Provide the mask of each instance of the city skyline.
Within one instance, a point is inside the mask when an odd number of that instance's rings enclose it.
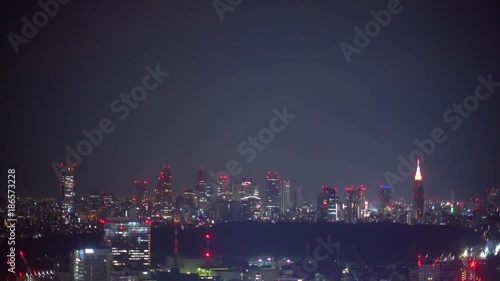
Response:
[[[182,196],[184,191],[194,186],[193,191],[200,183],[200,172],[203,167],[196,170],[197,175],[192,178],[193,184],[180,187],[175,183],[175,179],[171,173],[172,166],[163,164],[163,170],[157,180],[145,180],[141,177],[143,180],[133,180],[133,183],[120,193],[116,193],[110,192],[117,196],[123,198],[127,197],[132,198],[136,193],[138,184],[142,184],[147,190],[150,199],[154,200],[157,196],[155,191],[161,183],[161,180],[165,173],[168,178],[169,190],[173,190],[171,197]],[[413,197],[413,190],[416,184],[412,183],[409,190],[396,192],[397,188],[382,183],[374,185],[369,185],[368,188],[365,188],[370,197],[368,198],[375,202],[379,196],[378,186],[391,187],[392,195],[397,194],[398,198],[411,201]],[[253,179],[260,177],[233,177],[227,176],[231,179],[230,183],[235,183],[240,184],[248,180],[252,180],[255,186],[256,192],[261,192],[261,198],[266,198],[266,183],[271,172],[268,171],[261,177],[263,181],[261,183]],[[483,193],[473,194],[469,194],[469,196],[463,196],[457,195],[454,189],[449,189],[449,194],[442,197],[434,195],[428,197],[437,197],[446,200],[465,200],[471,197],[485,197],[488,190],[493,187],[488,187]],[[71,185],[77,185],[73,181],[78,182],[77,177],[74,177],[75,163],[68,165],[61,162],[61,167],[71,167]],[[416,167],[413,178],[422,181],[422,175],[420,165],[420,159],[416,159]],[[79,187],[73,191],[75,198],[82,198],[97,191],[94,188],[82,194],[78,193]],[[358,185],[367,186],[366,184],[360,183],[341,185],[326,183],[328,185],[332,185],[332,187],[343,189]],[[319,187],[312,187],[312,196],[307,196],[305,199],[311,202],[315,201],[316,192]],[[59,193],[54,196],[39,194],[37,197],[50,197],[59,198],[64,195],[59,189]],[[300,182],[299,178],[294,179],[286,176],[284,180],[292,181],[295,186]],[[216,187],[218,181],[212,181],[208,179],[205,184]],[[63,179],[59,178],[59,186],[62,186]],[[62,175],[66,174],[65,169],[61,169]],[[108,190],[103,189],[102,192],[109,192]],[[281,184],[282,179],[278,176]],[[202,182],[205,182],[205,178],[203,178]]]
[[[387,1],[376,1],[365,4],[346,2],[309,4],[301,1],[291,5],[245,1],[221,22],[211,3],[185,3],[123,4],[118,10],[110,3],[94,6],[72,3],[64,6],[53,20],[15,54],[8,39],[4,40],[9,77],[5,91],[11,93],[7,111],[9,124],[7,164],[26,174],[18,179],[23,188],[18,191],[20,195],[57,196],[57,178],[51,163],[66,159],[67,146],[76,152],[79,143],[96,128],[105,128],[102,139],[78,165],[78,185],[83,194],[94,189],[125,195],[133,187],[130,183],[141,177],[152,183],[161,164],[171,164],[176,173],[174,190],[178,195],[180,188],[192,186],[192,175],[201,164],[210,172],[224,171],[230,160],[236,160],[243,171],[235,177],[253,177],[262,185],[261,175],[268,171],[278,171],[287,178],[300,179],[308,198],[315,198],[316,188],[324,184],[339,186],[366,184],[370,198],[377,195],[370,190],[381,184],[387,184],[384,174],[387,170],[398,175],[399,155],[406,159],[418,146],[413,142],[431,138],[433,129],[442,128],[447,137],[425,160],[427,195],[445,198],[454,190],[457,197],[480,195],[500,182],[497,171],[500,166],[500,136],[494,132],[499,115],[498,88],[472,112],[457,113],[453,104],[460,105],[475,92],[482,76],[484,80],[500,81],[498,43],[497,2],[465,3],[449,10],[450,3],[400,2],[404,9],[359,53],[351,56],[351,63],[347,62],[339,46],[342,42],[352,45],[356,26],[361,28],[374,19],[370,12],[387,8]],[[285,106],[288,114],[297,115],[261,150],[249,146],[248,137],[257,135],[262,128],[267,128],[276,111],[282,112]],[[9,3],[10,19],[2,30],[21,34],[23,16],[30,16],[37,5]],[[146,78],[149,85],[157,85],[137,107],[125,111],[120,95],[129,93]],[[92,26],[78,33],[78,45],[67,29],[74,30],[78,23],[88,21],[87,16],[104,28]],[[405,182],[396,184],[395,196],[406,194],[413,186],[412,177],[406,177]],[[145,16],[141,24],[123,21],[129,11]],[[27,174],[37,179],[36,184],[27,181]],[[482,86],[481,94],[485,94],[488,86]]]

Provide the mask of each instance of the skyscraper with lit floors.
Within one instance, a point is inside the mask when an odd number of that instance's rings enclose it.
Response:
[[[98,249],[88,248],[86,249],[80,249],[71,251],[70,256],[70,263],[71,281],[111,281],[112,257],[111,249]]]
[[[75,189],[76,185],[75,178],[75,168],[76,164],[74,163],[70,165],[63,162],[60,162],[61,168],[59,181],[61,193],[61,214],[63,218],[68,219],[69,215],[73,213],[74,209],[75,195]]]
[[[415,177],[415,181],[413,189],[412,198],[413,196],[413,218],[417,220],[423,219],[425,210],[424,209],[424,193],[423,180],[421,171],[420,166],[420,159],[417,159],[417,167]]]
[[[163,169],[160,173],[160,175],[158,178],[158,182],[154,190],[154,208],[153,206],[154,213],[153,220],[166,220],[168,221],[172,219],[172,209],[173,205],[172,190],[172,179],[171,166],[163,165]]]
[[[273,174],[268,172],[266,176],[266,185],[265,183],[266,191],[266,212],[268,217],[273,217],[279,213],[281,208],[281,195],[280,178],[277,171]]]
[[[113,261],[113,270],[120,271],[126,267],[133,268],[149,268],[151,261],[151,225],[147,223],[141,223],[130,218],[122,217],[118,217],[114,218],[106,218],[104,221],[104,243],[106,247],[110,247],[112,251]]]

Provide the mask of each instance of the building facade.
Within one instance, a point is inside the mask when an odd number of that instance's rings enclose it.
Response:
[[[71,252],[70,257],[70,275],[72,281],[111,281],[112,257],[111,249],[79,249]]]

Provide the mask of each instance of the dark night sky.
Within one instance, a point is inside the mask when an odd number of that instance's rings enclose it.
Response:
[[[401,1],[403,12],[392,16],[391,22],[348,64],[338,46],[342,42],[353,44],[355,26],[364,27],[372,18],[369,11],[385,9],[388,1],[244,1],[221,21],[210,1],[109,1],[92,3],[73,1],[61,7],[57,15],[15,54],[6,35],[10,32],[21,34],[22,16],[30,17],[40,9],[35,1],[11,1],[2,10],[7,21],[2,26],[2,52],[7,69],[3,90],[7,116],[5,156],[1,167],[16,167],[18,195],[58,196],[57,179],[51,167],[51,162],[65,160],[65,145],[73,147],[84,138],[81,131],[96,128],[101,118],[111,118],[116,128],[77,166],[77,195],[82,196],[92,189],[128,196],[132,195],[134,178],[146,178],[152,185],[164,162],[173,166],[174,192],[195,184],[196,169],[202,164],[208,171],[222,171],[229,160],[238,160],[243,168],[242,176],[254,176],[262,186],[267,170],[278,171],[283,178],[300,179],[306,195],[313,197],[323,183],[339,187],[365,184],[372,199],[387,170],[397,173],[398,155],[408,156],[416,147],[412,141],[429,137],[433,128],[442,127],[449,136],[422,165],[427,196],[450,197],[452,187],[457,197],[464,198],[478,194],[483,196],[486,188],[500,185],[500,142],[499,125],[500,87],[455,131],[443,119],[443,112],[473,93],[480,75],[493,74],[493,80],[500,81],[500,4],[492,1]],[[238,144],[268,125],[274,107],[285,107],[297,117],[249,164],[237,151]],[[123,122],[110,109],[111,102],[141,83],[147,65],[157,65],[170,74]],[[396,186],[396,196],[410,197],[412,177]]]

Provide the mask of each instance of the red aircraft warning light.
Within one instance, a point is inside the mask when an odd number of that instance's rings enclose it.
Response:
[[[205,237],[206,239],[210,239],[210,234],[206,234]]]
[[[209,258],[211,256],[210,252],[205,252],[205,257]]]

